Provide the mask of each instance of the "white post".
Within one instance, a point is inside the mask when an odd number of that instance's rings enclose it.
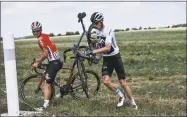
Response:
[[[3,36],[3,41],[4,57],[4,62],[5,72],[6,84],[7,100],[8,112],[8,116],[19,116],[19,107],[18,94],[17,77],[16,65],[15,52],[15,47],[14,38],[13,34],[9,34],[4,37]]]

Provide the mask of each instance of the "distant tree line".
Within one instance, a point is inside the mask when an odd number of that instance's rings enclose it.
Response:
[[[187,27],[187,24],[178,24],[176,25],[172,25],[172,28],[183,27]]]
[[[80,35],[79,31],[75,31],[77,32],[66,32],[66,35]]]
[[[124,29],[115,29],[114,32],[124,31]]]
[[[67,32],[64,34],[59,33],[56,35],[53,34],[55,33],[50,33],[49,36],[52,37],[57,36],[61,36],[74,35],[80,35],[79,31],[75,31],[77,32]]]
[[[53,33],[49,33],[48,35],[49,37],[60,36],[76,35],[80,35],[79,31],[76,31],[74,32],[69,31],[64,34],[59,33],[56,35]],[[143,30],[152,29],[156,29],[156,27],[154,27],[142,28],[142,26],[138,27],[140,28],[133,28],[119,29],[115,29],[114,32],[126,31],[135,30]],[[183,27],[187,27],[187,24],[177,24],[175,25],[163,27],[160,28],[172,28]],[[25,39],[34,38],[34,36],[33,35],[28,35],[30,36],[19,37],[14,39]],[[0,37],[0,41],[4,38]],[[92,33],[96,33],[94,30]]]
[[[174,28],[183,27],[187,27],[187,24],[178,24],[176,25],[169,26],[163,27],[160,28]],[[142,28],[141,26],[138,28],[131,28],[132,31],[133,30],[141,30],[144,29],[142,30],[152,29],[156,29],[156,27],[154,27]],[[125,31],[129,31],[130,29],[128,28],[126,28]]]

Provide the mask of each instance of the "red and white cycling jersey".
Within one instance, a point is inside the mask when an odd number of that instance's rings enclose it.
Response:
[[[42,33],[40,37],[38,39],[38,43],[41,50],[47,52],[48,54],[48,60],[51,61],[56,60],[60,60],[60,55],[56,46],[51,40],[48,35]]]

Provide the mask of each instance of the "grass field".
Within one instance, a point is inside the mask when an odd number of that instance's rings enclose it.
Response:
[[[62,99],[57,99],[51,106],[48,110],[48,116],[55,114],[59,116],[63,116],[67,115],[72,116],[172,116],[186,116],[186,30],[180,30],[178,31],[156,31],[126,32],[122,32],[116,33],[117,40],[120,50],[124,65],[127,78],[127,82],[131,89],[134,97],[139,109],[135,111],[127,106],[124,106],[118,109],[116,106],[118,100],[117,96],[103,85],[103,83],[101,84],[101,88],[98,94],[92,99],[88,101],[82,100],[74,100],[71,96],[67,96]],[[23,79],[32,73],[30,69],[30,63],[32,62],[33,58],[38,56],[41,52],[37,46],[36,40],[32,40],[28,41],[16,41],[16,51],[17,67],[18,83],[20,84]],[[56,44],[62,56],[64,48],[71,47],[78,41],[77,37],[68,37],[64,38],[58,38],[52,39]],[[1,64],[1,89],[5,90],[5,78],[4,74],[3,61]],[[7,111],[6,99],[6,95],[1,91],[1,101],[5,104],[2,104],[2,111],[5,112]],[[100,73],[101,69],[102,61],[100,63],[91,67],[87,65],[87,69],[92,69]],[[112,81],[119,87],[115,71],[113,74]],[[29,108],[24,104],[20,102],[20,110],[29,110]],[[66,66],[71,65],[71,61],[67,61]],[[129,101],[128,98],[125,102],[125,105],[128,105]],[[3,60],[2,56],[3,54],[1,50],[1,60]],[[81,44],[85,44],[85,40],[84,42]],[[61,71],[64,73],[66,71]]]

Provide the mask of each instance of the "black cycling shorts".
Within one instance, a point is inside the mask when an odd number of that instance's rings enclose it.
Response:
[[[123,64],[120,53],[117,54],[113,56],[107,56],[109,57],[103,56],[102,74],[102,76],[107,75],[109,75],[111,78],[114,68],[118,76],[118,79],[123,79],[127,78],[125,76],[125,72]]]
[[[63,62],[59,60],[53,60],[55,61],[50,61],[45,71],[45,75],[46,81],[48,84],[52,84],[54,82],[57,72],[62,68],[63,64]]]

